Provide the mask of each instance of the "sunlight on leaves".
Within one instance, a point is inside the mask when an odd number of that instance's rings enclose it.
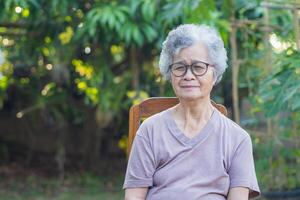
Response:
[[[83,76],[87,78],[88,79],[90,79],[92,76],[94,72],[94,70],[92,66],[88,64],[84,63],[82,63],[84,62],[78,59],[74,59],[73,61],[72,59],[72,63],[75,67],[75,71],[81,76]]]
[[[26,9],[23,9],[22,14],[23,17],[25,18],[29,17],[30,13],[30,12],[28,8],[24,8]]]
[[[127,149],[127,142],[128,138],[127,135],[123,135],[122,137],[118,142],[118,146],[122,151],[126,153]]]
[[[135,105],[139,104],[140,103],[144,100],[148,98],[149,98],[149,96],[147,92],[143,91],[135,92],[137,91],[128,91],[127,93],[128,99],[129,97],[132,101],[132,104]]]
[[[46,84],[41,92],[41,93],[43,96],[47,96],[48,94],[48,97],[51,93],[49,92],[52,91],[56,86],[56,84],[52,82],[47,84]]]
[[[72,28],[73,27],[68,26],[65,31],[65,32],[60,33],[59,36],[59,37],[61,44],[65,45],[66,44],[70,43],[71,40],[74,34],[74,32]]]

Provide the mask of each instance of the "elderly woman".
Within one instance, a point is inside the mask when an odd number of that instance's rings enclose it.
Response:
[[[256,177],[252,152],[252,145],[250,135],[238,125],[220,113],[211,103],[210,93],[212,89],[220,80],[227,66],[227,57],[223,42],[218,33],[208,26],[187,24],[178,27],[169,33],[163,45],[159,63],[160,70],[164,77],[171,81],[175,95],[179,98],[180,103],[145,120],[137,132],[129,159],[124,185],[126,200],[223,200],[227,199],[234,200],[245,200],[259,195],[259,189]]]

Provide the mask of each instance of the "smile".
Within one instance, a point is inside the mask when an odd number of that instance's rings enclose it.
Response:
[[[200,86],[181,86],[179,87],[186,88],[198,88]]]

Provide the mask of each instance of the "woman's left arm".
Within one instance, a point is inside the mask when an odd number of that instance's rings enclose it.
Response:
[[[248,200],[249,198],[249,189],[244,187],[235,187],[230,189],[228,195],[227,200]]]
[[[230,166],[228,172],[230,179],[230,183],[228,196],[228,200],[247,200],[251,198],[259,196],[260,192],[258,185],[256,176],[253,156],[251,139],[249,135],[245,135],[247,136],[241,141],[236,149],[234,154],[232,157]]]

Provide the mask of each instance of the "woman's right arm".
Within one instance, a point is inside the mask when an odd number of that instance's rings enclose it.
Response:
[[[127,188],[125,191],[125,200],[144,200],[146,199],[147,191],[148,193],[148,188],[144,187],[142,188]]]

